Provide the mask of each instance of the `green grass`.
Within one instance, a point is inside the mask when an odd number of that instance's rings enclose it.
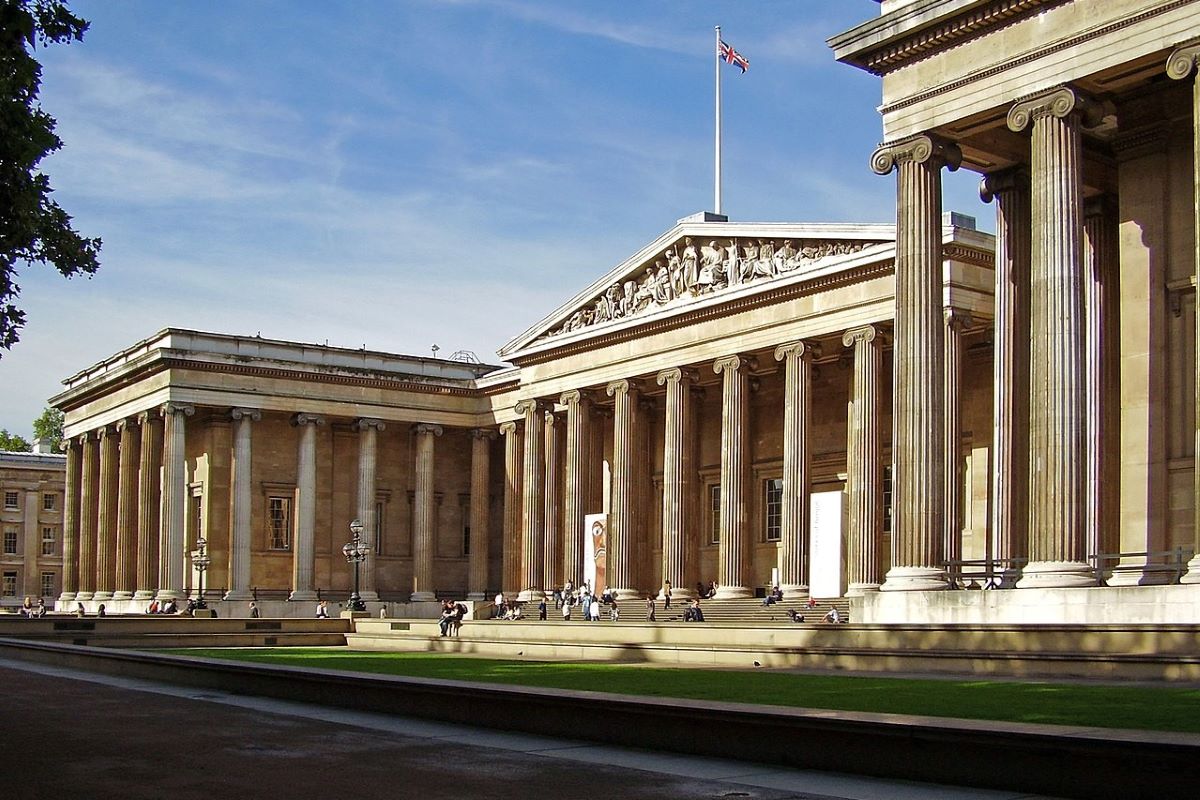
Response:
[[[596,691],[643,696],[1002,721],[1200,733],[1200,688],[969,680],[944,680],[803,674],[768,670],[718,670],[593,663],[519,661],[462,657],[422,653],[375,653],[317,648],[270,648],[266,649],[193,649],[169,651],[177,654],[293,666],[510,685]]]

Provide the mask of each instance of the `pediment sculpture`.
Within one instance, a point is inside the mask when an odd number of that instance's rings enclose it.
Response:
[[[637,316],[658,309],[686,303],[701,297],[751,283],[773,279],[825,258],[857,252],[874,242],[851,241],[739,238],[708,242],[698,246],[690,236],[667,248],[640,273],[631,273],[625,280],[616,282],[570,315],[561,325],[548,333],[549,338],[613,320]]]

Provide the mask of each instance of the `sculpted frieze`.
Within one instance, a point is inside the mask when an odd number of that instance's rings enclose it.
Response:
[[[550,338],[613,320],[633,317],[659,309],[683,304],[704,296],[748,284],[772,279],[828,257],[855,253],[871,243],[854,241],[782,240],[741,238],[716,240],[698,244],[689,237],[665,249],[641,272],[613,284],[587,304],[577,309],[563,324],[545,335]]]

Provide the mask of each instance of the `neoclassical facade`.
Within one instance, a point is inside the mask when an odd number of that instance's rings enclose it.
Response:
[[[499,590],[527,598],[590,575],[584,517],[607,514],[606,585],[624,598],[655,593],[669,580],[682,599],[700,582],[716,581],[720,597],[747,597],[775,581],[793,596],[859,594],[879,588],[890,565],[888,509],[895,244],[892,225],[741,224],[703,216],[682,221],[500,350],[509,368],[168,329],[68,379],[54,403],[66,411],[67,477],[62,601],[92,603],[186,596],[199,587],[188,557],[203,536],[212,561],[205,578],[207,590],[231,601],[268,598],[302,600],[348,591],[353,576],[341,552],[351,519],[362,521],[372,551],[359,576],[367,600],[418,602],[449,594],[482,599]],[[983,555],[986,548],[992,237],[974,230],[971,219],[948,215],[939,229],[942,316],[955,365],[944,429],[956,431],[960,487],[945,518],[957,520],[947,552]]]

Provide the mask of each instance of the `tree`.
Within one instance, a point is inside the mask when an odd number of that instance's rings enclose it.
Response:
[[[10,349],[17,341],[26,316],[14,303],[21,289],[15,281],[19,266],[33,264],[53,265],[64,277],[96,273],[101,240],[84,238],[73,229],[70,216],[50,197],[52,190],[48,177],[37,169],[43,157],[62,148],[62,142],[55,133],[56,120],[42,110],[38,100],[43,68],[31,53],[40,44],[80,42],[90,23],[72,14],[63,0],[0,0],[0,350]]]
[[[47,406],[42,413],[33,423],[33,433],[35,438],[49,445],[50,452],[58,452],[62,443],[64,416],[63,412],[56,408]]]
[[[21,452],[31,452],[32,448],[31,444],[19,435],[11,434],[5,429],[0,429],[0,451]]]

